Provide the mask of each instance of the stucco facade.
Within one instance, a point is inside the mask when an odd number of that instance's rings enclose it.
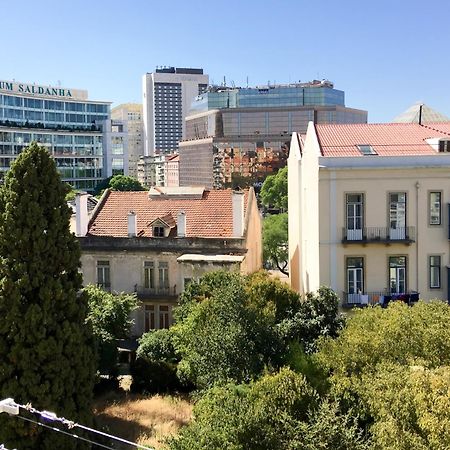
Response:
[[[140,307],[134,312],[134,323],[131,334],[138,337],[148,330],[169,327],[173,321],[172,312],[180,294],[188,283],[201,277],[204,273],[220,269],[248,273],[262,269],[262,252],[261,221],[254,193],[252,189],[247,193],[219,193],[223,203],[217,206],[224,210],[230,208],[229,223],[211,223],[217,215],[206,206],[207,210],[202,213],[208,230],[218,229],[217,236],[196,236],[191,224],[196,220],[188,206],[203,201],[192,197],[183,201],[175,195],[173,199],[182,211],[172,222],[165,216],[158,216],[152,221],[142,213],[142,197],[146,193],[126,193],[128,207],[138,212],[128,213],[128,237],[117,235],[116,229],[120,228],[125,209],[119,211],[108,205],[108,196],[100,202],[99,207],[90,220],[86,233],[80,232],[79,239],[82,250],[81,262],[84,284],[96,284],[112,292],[135,292],[141,301]],[[163,236],[148,236],[140,232],[141,222],[154,228],[166,228]],[[103,217],[117,223],[117,227],[102,228],[98,218],[104,208]],[[167,205],[170,200],[170,195],[153,201],[152,205],[159,202]],[[132,200],[133,194],[141,197],[140,204]],[[116,204],[123,204],[121,197]],[[113,206],[116,200],[112,197]]]
[[[293,135],[289,164],[289,249],[291,286],[300,292],[314,291],[321,285],[331,286],[346,305],[374,303],[396,296],[414,299],[448,299],[449,288],[447,271],[450,260],[449,232],[450,172],[450,153],[426,149],[424,145],[422,154],[418,151],[413,155],[384,156],[375,153],[371,155],[330,157],[321,142],[320,132],[311,124],[305,137]],[[429,130],[430,137],[445,139],[445,134]],[[361,143],[361,136],[356,136],[354,144]],[[416,145],[412,136],[411,145]]]

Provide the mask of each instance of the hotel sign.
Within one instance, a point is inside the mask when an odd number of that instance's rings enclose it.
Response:
[[[44,86],[33,84],[20,83],[9,81],[0,81],[0,92],[19,94],[30,95],[44,97],[56,97],[70,99],[87,99],[87,91],[69,89],[58,87]]]

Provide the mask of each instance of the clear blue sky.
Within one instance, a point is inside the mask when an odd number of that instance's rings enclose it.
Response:
[[[251,86],[271,82],[307,81],[316,78],[326,78],[335,82],[335,88],[346,91],[346,106],[369,110],[369,122],[388,122],[417,101],[422,101],[450,117],[450,33],[449,29],[450,7],[448,0],[376,0],[306,1],[285,0],[204,2],[195,0],[146,1],[142,0],[72,0],[10,1],[0,0],[1,24],[0,79],[56,85],[59,80],[64,87],[87,89],[92,99],[113,101],[114,105],[127,102],[141,102],[141,78],[144,73],[153,71],[156,65],[170,65],[182,67],[202,67],[214,82],[220,83],[225,75],[228,83],[245,86],[247,77]]]

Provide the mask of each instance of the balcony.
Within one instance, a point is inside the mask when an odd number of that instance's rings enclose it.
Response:
[[[411,243],[415,242],[415,227],[402,227],[398,228],[380,227],[366,227],[359,229],[350,229],[342,228],[342,243],[346,244],[357,243],[361,244],[376,243],[388,244],[397,243],[411,244]]]
[[[403,293],[389,293],[385,291],[376,292],[352,293],[343,292],[342,299],[342,305],[344,308],[359,307],[379,305],[385,307],[392,301],[402,301],[410,305],[411,305],[419,300],[419,293],[415,291],[410,291]]]
[[[162,287],[148,288],[141,286],[135,285],[135,291],[139,299],[170,299],[175,300],[178,296],[176,289],[176,285],[172,287]]]

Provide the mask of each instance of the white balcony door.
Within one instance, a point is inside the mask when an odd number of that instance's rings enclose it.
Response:
[[[389,265],[390,289],[391,293],[406,293],[407,288],[406,285],[406,257],[390,257],[389,261]]]
[[[399,240],[406,238],[406,193],[389,193],[389,210],[390,232],[390,239]]]
[[[347,258],[347,303],[361,303],[362,294],[364,289],[363,284],[363,265],[362,258]]]
[[[346,201],[346,215],[347,213],[346,222],[346,234],[347,240],[362,240],[363,212],[363,194],[347,194]]]

